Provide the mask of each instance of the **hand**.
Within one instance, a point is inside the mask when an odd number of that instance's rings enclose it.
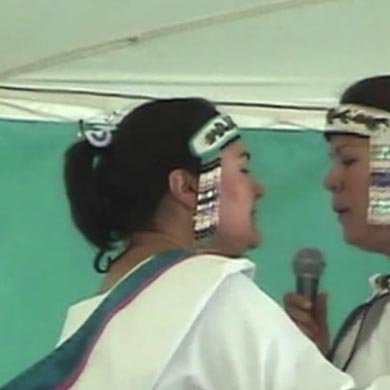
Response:
[[[305,335],[313,341],[324,355],[329,351],[329,333],[327,319],[327,295],[323,293],[318,295],[315,301],[312,302],[303,296],[296,293],[289,292],[284,296],[284,300],[286,311],[290,317]]]

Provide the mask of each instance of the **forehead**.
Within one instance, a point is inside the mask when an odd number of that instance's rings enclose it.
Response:
[[[225,147],[222,152],[222,158],[241,158],[246,157],[247,151],[247,150],[244,144],[241,139],[237,139],[239,140],[234,141]]]
[[[329,140],[329,144],[332,150],[339,150],[346,147],[353,147],[366,148],[368,151],[369,143],[369,139],[366,137],[361,137],[354,135],[331,135]]]

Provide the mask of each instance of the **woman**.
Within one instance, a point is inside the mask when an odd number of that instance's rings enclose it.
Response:
[[[328,138],[333,165],[325,180],[325,186],[332,194],[332,208],[337,215],[343,229],[344,239],[350,244],[364,250],[390,256],[390,75],[361,80],[347,89],[340,99],[340,106],[330,110],[327,116],[326,138]],[[327,328],[325,300],[323,295],[313,305],[302,297],[292,293],[286,295],[286,308],[291,317],[306,334],[313,340],[335,365],[353,376],[358,385],[365,386],[377,377],[390,374],[390,337],[388,333],[390,325],[390,278],[385,275],[373,278],[374,297],[360,306],[348,317],[335,340],[333,347],[329,349],[329,340]]]
[[[100,293],[73,306],[68,314],[59,346],[53,354],[5,388],[28,390],[33,382],[40,389],[163,389],[318,390],[345,390],[353,388],[349,377],[335,369],[300,332],[277,305],[252,283],[253,264],[238,256],[259,243],[260,235],[255,223],[256,205],[265,189],[251,177],[249,157],[236,126],[230,118],[220,114],[212,104],[202,99],[173,99],[156,101],[140,106],[123,119],[114,133],[85,130],[85,139],[72,146],[66,154],[65,176],[67,192],[75,224],[86,238],[100,250],[94,264],[97,270],[107,273]],[[104,253],[119,246],[124,249],[116,259],[103,264]]]

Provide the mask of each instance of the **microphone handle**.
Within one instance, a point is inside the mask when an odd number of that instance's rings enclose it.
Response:
[[[315,278],[311,276],[298,276],[296,280],[296,289],[297,293],[304,296],[310,300],[310,301],[314,302],[317,296],[318,290],[318,286],[319,282],[318,278]]]

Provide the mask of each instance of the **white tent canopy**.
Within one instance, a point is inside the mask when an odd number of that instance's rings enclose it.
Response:
[[[3,0],[0,28],[0,42],[3,54],[0,60],[0,118],[66,121],[79,119],[97,121],[115,111],[133,106],[150,98],[180,96],[202,96],[219,103],[225,111],[235,115],[241,125],[259,127],[310,128],[322,126],[324,108],[335,103],[339,94],[346,85],[362,77],[390,73],[390,52],[388,48],[390,0],[163,0],[114,0],[109,2],[102,0],[36,0],[28,2],[17,0]]]

